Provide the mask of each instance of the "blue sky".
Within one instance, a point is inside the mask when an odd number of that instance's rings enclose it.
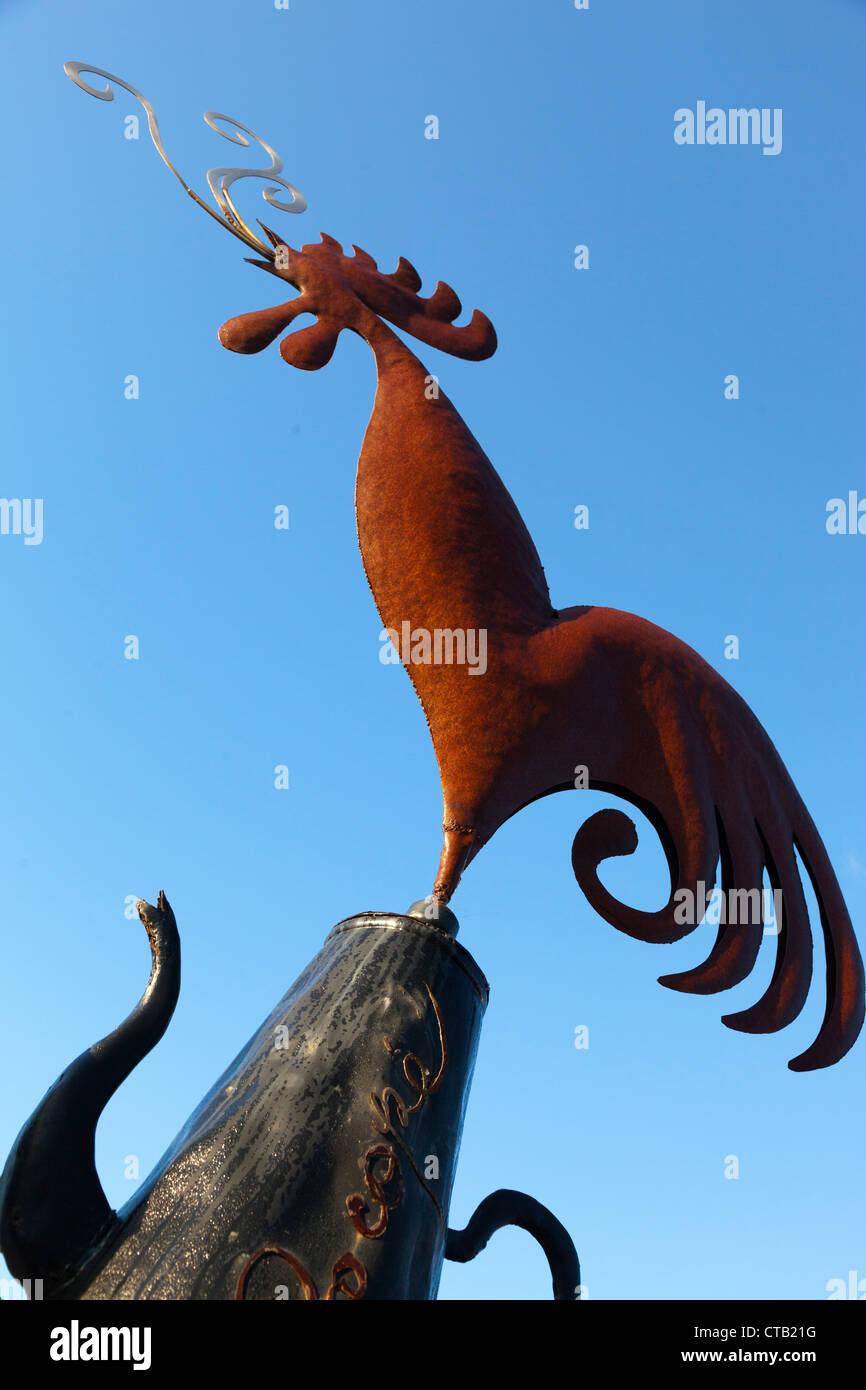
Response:
[[[379,623],[356,549],[353,474],[375,382],[369,349],[343,334],[332,364],[314,375],[289,370],[274,349],[245,360],[222,350],[215,333],[226,317],[278,301],[279,292],[183,194],[146,139],[123,138],[132,96],[98,104],[63,76],[66,58],[114,71],[152,99],[170,158],[204,197],[205,170],[237,155],[200,121],[206,107],[228,113],[274,144],[310,209],[279,224],[296,246],[324,230],[391,266],[407,255],[431,289],[440,277],[493,319],[501,346],[489,363],[465,363],[420,350],[509,486],[540,550],[556,607],[591,602],[636,612],[685,639],[743,693],[782,754],[827,844],[858,931],[866,916],[863,537],[826,534],[826,502],[866,486],[863,458],[863,7],[843,0],[638,4],[403,3],[347,0],[128,6],[12,0],[3,10],[5,169],[2,495],[45,499],[42,544],[0,535],[3,631],[0,919],[3,923],[1,1152],[62,1067],[126,1015],[145,985],[149,958],[143,929],[123,916],[127,896],[170,897],[182,932],[185,983],[171,1030],[110,1103],[98,1128],[97,1161],[110,1201],[128,1201],[127,1155],[147,1174],[198,1101],[341,918],[367,908],[400,911],[429,890],[439,851],[440,789],[423,717],[403,670],[379,663]],[[519,1186],[550,1206],[575,1237],[590,1298],[824,1298],[828,1279],[866,1276],[862,1171],[866,1045],[829,1071],[795,1076],[784,1065],[813,1038],[823,1012],[821,956],[807,1008],[785,1034],[753,1038],[724,1029],[718,1016],[754,1002],[773,973],[771,942],[750,979],[728,995],[699,999],[662,990],[655,978],[702,961],[715,932],[707,924],[673,947],[651,947],[619,935],[585,905],[570,871],[570,843],[581,819],[609,798],[549,797],[505,825],[468,871],[454,901],[462,937],[492,984],[450,1217],[459,1226],[492,1188]],[[443,1298],[548,1297],[546,1262],[528,1236],[507,1230],[472,1265],[445,1267]],[[676,145],[673,112],[697,104],[783,109],[783,149]],[[639,853],[602,871],[619,897],[650,908],[666,896],[662,850],[644,826]],[[262,208],[257,186],[237,187],[250,217]],[[271,524],[278,503],[291,509],[287,533]],[[590,529],[574,530],[575,505],[590,507]],[[273,767],[285,763],[291,789],[274,790]],[[140,660],[124,660],[126,635],[140,637]],[[740,377],[740,399],[723,398],[727,374]],[[574,270],[575,245],[589,246],[589,269]],[[739,661],[724,660],[727,635],[740,637]],[[123,398],[128,374],[140,378],[139,400]],[[427,115],[439,116],[439,140],[424,139]],[[589,1049],[574,1048],[576,1026],[590,1027]],[[739,1179],[723,1177],[728,1155],[739,1157]]]

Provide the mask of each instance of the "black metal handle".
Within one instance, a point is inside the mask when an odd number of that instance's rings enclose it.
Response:
[[[444,1257],[450,1260],[463,1263],[470,1261],[484,1248],[493,1234],[505,1225],[515,1225],[529,1232],[541,1245],[547,1258],[553,1282],[553,1298],[558,1301],[575,1301],[579,1298],[580,1270],[577,1253],[568,1232],[546,1207],[528,1195],[514,1190],[500,1189],[490,1195],[477,1207],[465,1229],[459,1231],[448,1228]]]

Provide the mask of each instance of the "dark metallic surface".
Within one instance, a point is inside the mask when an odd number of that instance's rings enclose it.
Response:
[[[435,1298],[444,1251],[448,1208],[468,1091],[489,987],[471,956],[435,920],[366,912],[343,922],[202,1102],[143,1187],[117,1215],[89,1198],[89,1189],[64,1177],[65,1139],[72,1109],[78,1107],[77,1130],[90,1145],[89,1179],[99,1185],[92,1164],[92,1129],[107,1096],[99,1044],[63,1074],[26,1128],[8,1164],[10,1206],[3,1209],[3,1230],[17,1233],[3,1251],[19,1279],[55,1272],[46,1296],[85,1299]],[[125,1033],[123,1077],[150,1046],[133,1029],[134,1014],[113,1037]],[[50,1209],[41,1214],[35,1199],[46,1200]],[[62,1283],[77,1263],[79,1274]]]
[[[134,1011],[109,1035],[85,1051],[61,1074],[21,1131],[9,1155],[0,1182],[0,1248],[13,1275],[20,1280],[44,1280],[44,1296],[51,1299],[92,1257],[94,1250],[118,1231],[118,1221],[106,1198],[95,1168],[94,1141],[97,1122],[105,1105],[132,1070],[162,1037],[174,1011],[180,985],[180,946],[174,915],[162,892],[155,907],[140,901],[137,908],[151,944],[152,967],[146,991]]]
[[[532,1234],[543,1248],[551,1270],[554,1299],[558,1301],[575,1301],[579,1298],[580,1271],[577,1253],[568,1232],[545,1206],[524,1193],[507,1189],[501,1189],[489,1195],[478,1207],[464,1230],[448,1230],[445,1254],[448,1260],[464,1263],[473,1259],[487,1244],[492,1235],[506,1225],[517,1225]]]

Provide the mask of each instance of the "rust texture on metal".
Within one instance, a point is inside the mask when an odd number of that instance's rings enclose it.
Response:
[[[507,818],[541,796],[575,786],[575,768],[586,767],[588,786],[614,793],[644,812],[660,836],[670,869],[669,901],[656,911],[642,911],[614,899],[596,874],[604,858],[633,853],[638,840],[632,820],[613,808],[591,816],[574,837],[573,865],[578,884],[597,913],[620,930],[642,941],[665,943],[679,940],[698,924],[676,909],[682,894],[714,886],[719,862],[726,901],[761,888],[765,869],[782,902],[773,979],[758,1003],[723,1020],[729,1027],[759,1034],[791,1024],[803,1008],[812,976],[812,932],[795,855],[804,863],[817,898],[827,962],[826,1012],[816,1041],[789,1064],[796,1071],[831,1065],[848,1051],[863,1024],[864,970],[845,902],[823,842],[774,745],[743,699],[704,659],[670,633],[630,613],[597,606],[553,607],[539,556],[518,509],[487,456],[433,376],[386,321],[444,352],[478,360],[494,353],[494,327],[477,309],[466,326],[454,325],[461,302],[442,282],[428,299],[420,296],[421,277],[405,259],[388,275],[359,247],[349,257],[330,235],[297,251],[265,227],[274,249],[273,259],[252,262],[300,291],[284,304],[236,316],[220,328],[220,342],[238,353],[258,352],[286,330],[301,313],[315,315],[315,323],[285,335],[279,349],[286,363],[311,371],[327,363],[344,328],[359,334],[374,351],[378,376],[374,406],[360,453],[356,484],[357,527],[363,563],[385,629],[391,633],[426,714],[444,791],[443,841],[432,893],[447,903],[467,866]],[[755,963],[765,928],[759,920],[724,921],[707,960],[689,971],[661,978],[669,988],[705,995],[744,981]],[[413,658],[405,632],[486,634],[486,669]]]
[[[236,1302],[245,1300],[250,1277],[255,1267],[272,1255],[287,1263],[297,1279],[305,1301],[319,1301],[319,1296],[312,1278],[301,1262],[290,1252],[276,1246],[269,1246],[260,1250],[248,1260],[240,1276],[235,1296]],[[321,1301],[334,1301],[338,1292],[352,1300],[363,1298],[367,1287],[367,1272],[363,1264],[352,1254],[348,1252],[336,1260],[331,1272],[331,1281]],[[347,1274],[354,1275],[354,1283],[347,1281]],[[274,1294],[270,1297],[274,1299],[278,1296]]]

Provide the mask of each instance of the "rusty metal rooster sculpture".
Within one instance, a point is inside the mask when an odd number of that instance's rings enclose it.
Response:
[[[443,844],[432,896],[447,903],[467,866],[506,819],[537,798],[574,786],[575,766],[589,769],[588,786],[621,796],[643,811],[660,835],[671,873],[670,901],[655,913],[637,910],[614,899],[596,875],[600,861],[636,850],[635,825],[621,812],[605,809],[585,821],[573,842],[573,867],[579,885],[596,911],[618,929],[644,942],[674,942],[698,925],[676,911],[679,893],[714,884],[720,860],[723,895],[760,891],[765,868],[782,905],[775,972],[760,1002],[723,1020],[729,1027],[754,1033],[778,1031],[796,1019],[807,997],[812,971],[812,936],[794,850],[804,862],[818,900],[827,958],[827,1010],[817,1039],[788,1065],[796,1071],[828,1066],[845,1054],[861,1029],[864,1007],[862,963],[840,888],[820,836],[771,740],[741,697],[706,661],[672,634],[632,614],[591,605],[554,609],[536,548],[509,493],[482,449],[444,392],[430,389],[431,374],[385,321],[443,352],[478,361],[496,351],[495,329],[477,309],[466,326],[454,326],[462,305],[452,289],[440,281],[430,298],[419,297],[421,278],[407,260],[387,275],[358,247],[350,257],[330,235],[297,251],[265,227],[275,254],[253,262],[301,292],[285,304],[232,318],[219,331],[224,347],[251,354],[267,346],[301,314],[314,314],[317,322],[284,336],[279,350],[286,363],[311,371],[326,365],[344,328],[359,334],[374,351],[379,382],[359,460],[355,492],[358,535],[365,571],[385,629],[485,631],[487,668],[481,679],[466,665],[404,660],[427,718],[439,766],[444,799]],[[695,969],[661,979],[674,990],[711,994],[742,982],[755,963],[764,930],[761,922],[724,922],[708,959]]]

